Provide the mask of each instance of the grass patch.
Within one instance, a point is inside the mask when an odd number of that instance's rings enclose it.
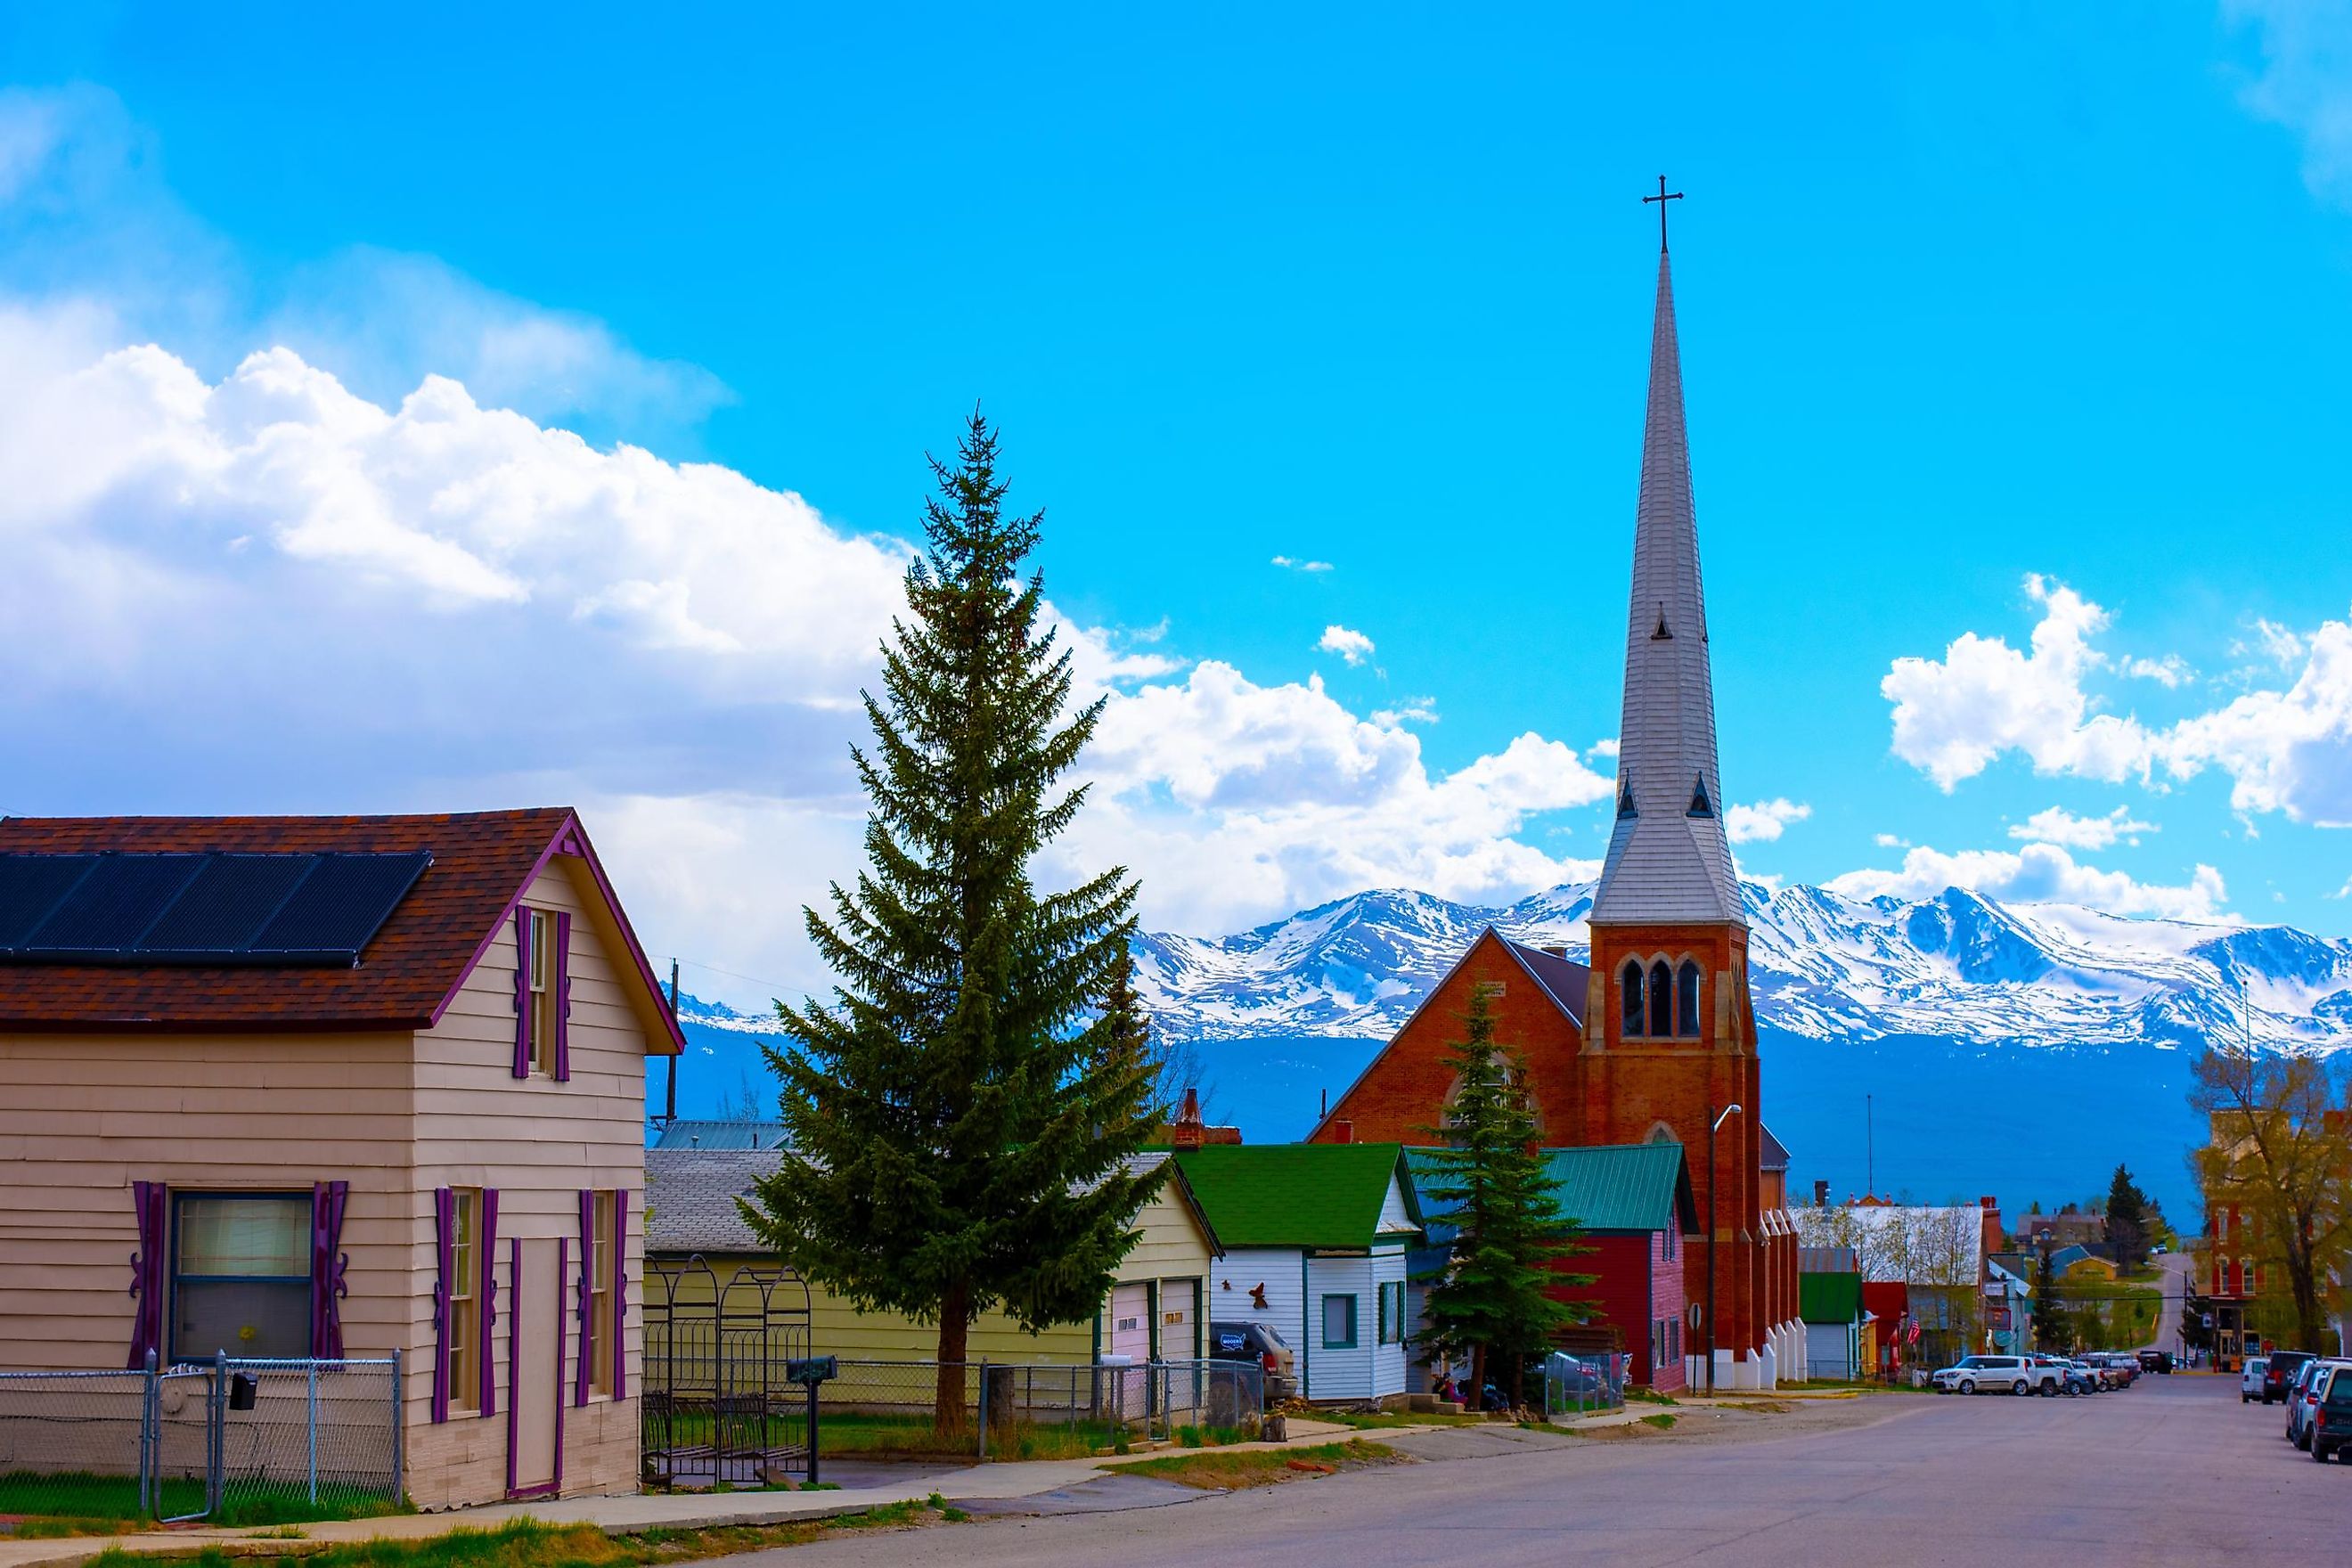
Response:
[[[11,1533],[19,1536],[117,1533],[151,1528],[141,1516],[136,1479],[77,1472],[56,1474],[16,1472],[0,1477],[0,1516],[25,1516]],[[413,1511],[410,1506],[387,1504],[380,1497],[322,1485],[319,1501],[310,1501],[306,1488],[261,1488],[240,1491],[233,1485],[220,1510],[205,1522],[228,1528],[301,1523],[373,1517]],[[160,1513],[166,1518],[200,1513],[206,1493],[202,1480],[169,1478],[161,1482]]]
[[[1671,1414],[1660,1413],[1642,1416],[1637,1419],[1642,1424],[1661,1430],[1669,1430],[1675,1425],[1677,1417]]]
[[[1405,1427],[1486,1425],[1489,1419],[1483,1415],[1431,1413],[1391,1412],[1355,1413],[1317,1410],[1307,1418],[1337,1424],[1362,1430],[1378,1430]]]
[[[1680,1402],[1672,1395],[1628,1384],[1624,1390],[1624,1401],[1628,1404],[1652,1404],[1667,1406],[1678,1405]]]
[[[1360,1439],[1306,1447],[1244,1452],[1189,1452],[1117,1467],[1121,1473],[1153,1477],[1205,1490],[1234,1490],[1286,1482],[1311,1476],[1404,1462],[1402,1456],[1390,1447]]]

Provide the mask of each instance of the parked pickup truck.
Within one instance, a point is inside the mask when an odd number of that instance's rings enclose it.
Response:
[[[1939,1394],[1973,1394],[1983,1392],[2055,1394],[2063,1389],[2063,1372],[2053,1366],[2037,1366],[2027,1357],[2013,1355],[1968,1355],[1950,1367],[1935,1371],[1932,1378]]]

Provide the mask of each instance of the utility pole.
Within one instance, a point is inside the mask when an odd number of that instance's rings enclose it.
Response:
[[[1875,1197],[1874,1174],[1874,1095],[1865,1093],[1866,1171],[1865,1194]]]
[[[665,1101],[664,1126],[673,1123],[677,1117],[677,1102],[678,1056],[673,1056],[669,1061]],[[679,961],[674,957],[671,969],[668,1001],[672,1020],[676,1022],[679,992]]]

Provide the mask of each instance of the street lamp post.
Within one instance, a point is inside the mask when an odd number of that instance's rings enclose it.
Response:
[[[1706,1388],[1709,1397],[1716,1392],[1717,1244],[1718,1240],[1717,1134],[1725,1121],[1743,1109],[1736,1102],[1711,1115],[1707,1136],[1708,1181],[1706,1278],[1707,1300],[1706,1321]]]

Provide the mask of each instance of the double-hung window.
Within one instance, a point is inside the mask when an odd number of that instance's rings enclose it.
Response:
[[[1358,1346],[1357,1327],[1358,1296],[1351,1294],[1331,1294],[1322,1297],[1322,1349],[1354,1349]]]
[[[555,1069],[555,1050],[557,994],[555,942],[557,921],[553,912],[533,910],[528,911],[530,938],[529,977],[530,1068],[535,1073],[552,1075]]]
[[[612,1352],[615,1324],[614,1285],[615,1194],[609,1189],[593,1193],[589,1266],[591,1342],[590,1388],[593,1394],[609,1397],[613,1391],[613,1375],[615,1358]]]
[[[451,1231],[451,1276],[446,1323],[448,1402],[453,1409],[471,1412],[479,1409],[480,1356],[478,1295],[482,1268],[479,1245],[481,1194],[479,1188],[457,1188],[453,1190],[453,1220]]]
[[[312,1197],[308,1194],[181,1194],[176,1197],[173,1255],[171,1357],[176,1361],[204,1361],[221,1352],[238,1358],[301,1358],[310,1354],[311,1291],[310,1246]]]
[[[1377,1341],[1381,1344],[1402,1343],[1404,1338],[1405,1285],[1403,1281],[1388,1281],[1378,1285],[1378,1310]]]

